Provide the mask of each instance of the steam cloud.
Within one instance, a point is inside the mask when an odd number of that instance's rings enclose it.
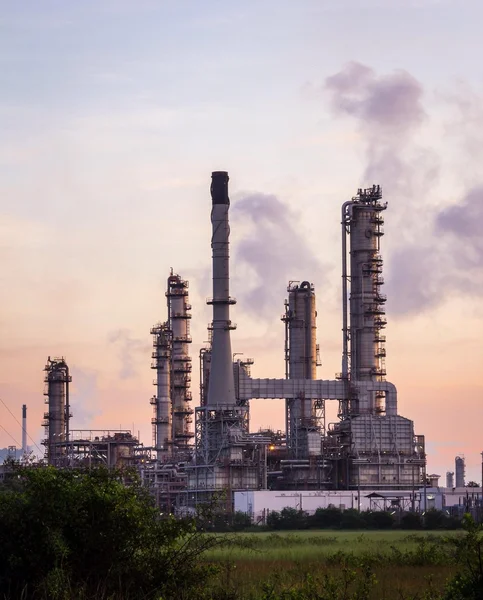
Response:
[[[131,338],[129,330],[125,329],[120,329],[111,333],[108,337],[108,341],[113,344],[117,345],[119,352],[119,357],[121,364],[119,375],[120,379],[128,379],[135,378],[138,374],[138,366],[137,364],[149,347],[143,340]]]
[[[332,112],[338,116],[349,116],[355,118],[366,148],[366,166],[363,179],[369,184],[376,181],[383,185],[390,184],[392,191],[396,186],[399,191],[412,185],[415,173],[419,174],[418,180],[423,179],[433,180],[437,174],[438,166],[435,156],[427,151],[410,153],[411,138],[425,121],[427,116],[422,104],[423,89],[420,83],[406,71],[400,70],[388,75],[378,77],[371,68],[356,62],[351,62],[338,73],[325,79],[325,90],[328,94]]]
[[[237,270],[235,277],[241,279],[239,272],[243,272],[243,280],[237,288],[242,290],[243,309],[255,316],[263,318],[273,318],[273,310],[278,304],[282,309],[282,303],[288,281],[307,278],[319,280],[322,266],[311,250],[297,226],[297,216],[275,196],[255,193],[243,198],[234,203],[231,212],[233,221],[246,229],[247,233],[235,245],[235,263]]]
[[[380,182],[386,189],[392,202],[391,224],[403,234],[398,237],[391,237],[392,247],[388,268],[387,289],[389,296],[388,308],[390,312],[401,315],[421,312],[439,304],[452,292],[474,294],[483,294],[483,244],[477,228],[483,217],[483,187],[476,187],[465,193],[460,201],[447,208],[436,210],[424,205],[422,199],[431,188],[438,176],[440,159],[430,150],[418,147],[417,136],[427,117],[422,102],[424,91],[420,83],[407,71],[396,71],[389,75],[377,76],[371,68],[353,61],[325,80],[325,88],[333,114],[353,118],[362,137],[366,152],[366,163],[363,177],[367,185]],[[465,112],[466,104],[458,103],[459,112]],[[417,232],[412,239],[408,231]],[[470,109],[475,112],[474,100]]]
[[[90,369],[82,369],[74,366],[71,370],[73,382],[73,397],[71,401],[71,407],[73,410],[73,423],[70,427],[82,427],[92,422],[95,417],[101,414],[99,406],[98,371]]]

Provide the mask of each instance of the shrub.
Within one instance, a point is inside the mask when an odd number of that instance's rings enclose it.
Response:
[[[344,511],[343,510],[340,526],[343,529],[362,529],[366,528],[366,521],[360,512],[355,509],[348,509]]]
[[[311,519],[311,526],[323,529],[326,528],[336,528],[340,527],[341,522],[342,518],[342,511],[334,506],[326,508],[318,508],[315,512]]]
[[[362,513],[362,517],[363,517],[368,527],[374,529],[389,529],[393,527],[395,523],[394,518],[392,514],[386,511],[372,511],[368,512]]]
[[[421,517],[419,513],[412,512],[408,512],[402,516],[400,525],[402,529],[410,530],[414,530],[421,529],[422,525]]]
[[[483,600],[483,525],[475,523],[470,515],[465,515],[463,522],[463,526],[466,532],[466,536],[453,538],[451,540],[455,547],[456,553],[456,558],[462,569],[456,575],[448,584],[446,588],[443,600]]]
[[[215,540],[197,533],[194,520],[162,520],[150,497],[135,475],[100,468],[89,471],[70,471],[44,468],[18,468],[13,486],[2,489],[0,493],[0,597],[5,598],[21,598],[25,600],[44,597],[54,600],[88,597],[117,599],[123,597],[133,599],[196,597],[195,593],[210,574],[210,570],[202,567],[197,557]],[[131,482],[125,486],[126,474]]]
[[[424,525],[425,529],[433,530],[436,529],[443,529],[446,527],[448,518],[444,512],[435,509],[431,509],[426,511],[424,515]]]

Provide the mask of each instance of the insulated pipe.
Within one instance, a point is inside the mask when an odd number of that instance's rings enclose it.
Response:
[[[381,381],[369,382],[365,381],[359,382],[354,382],[354,386],[358,392],[362,391],[375,392],[380,391],[386,393],[385,406],[385,412],[387,416],[393,416],[397,415],[397,390],[394,384],[386,381]]]
[[[231,345],[230,331],[232,327],[229,314],[230,304],[236,303],[229,295],[229,226],[228,215],[230,203],[228,195],[228,173],[223,171],[212,172],[212,182],[211,186],[212,206],[211,218],[212,224],[212,239],[211,243],[213,267],[213,298],[207,303],[213,305],[213,331],[211,369],[208,389],[207,406],[228,405],[236,405],[236,400]]]

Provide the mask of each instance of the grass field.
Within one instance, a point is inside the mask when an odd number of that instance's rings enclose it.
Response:
[[[462,534],[453,532],[365,531],[297,531],[226,534],[225,544],[208,552],[205,559],[222,567],[217,584],[226,591],[226,598],[242,599],[269,598],[291,598],[289,590],[304,589],[330,588],[331,581],[341,589],[347,586],[347,595],[293,596],[299,598],[352,598],[359,584],[364,578],[371,583],[371,592],[364,596],[372,599],[399,600],[438,598],[446,581],[456,570],[448,537]],[[273,594],[261,595],[263,589],[272,590]]]

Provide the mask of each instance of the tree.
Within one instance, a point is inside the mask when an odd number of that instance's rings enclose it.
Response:
[[[473,488],[480,487],[478,483],[474,481],[471,481],[467,483],[466,486],[467,487]]]
[[[447,514],[442,511],[435,509],[428,509],[424,514],[424,527],[429,530],[442,529],[446,527],[448,519]]]
[[[366,522],[368,527],[380,530],[385,529],[389,529],[393,527],[395,522],[393,515],[387,511],[372,511],[363,513],[362,512],[362,516]]]
[[[194,598],[210,572],[199,563],[198,557],[214,540],[198,533],[193,519],[176,520],[172,518],[162,520],[149,495],[134,474],[101,468],[88,471],[68,471],[49,468],[18,468],[12,485],[7,485],[0,493],[0,597],[5,598],[48,598],[54,600],[84,598],[164,598]]]
[[[366,522],[364,518],[358,510],[354,509],[347,509],[342,512],[342,516],[340,526],[343,529],[365,529],[367,526]]]
[[[421,529],[422,525],[421,514],[414,512],[407,512],[402,516],[401,521],[401,529],[412,530]]]
[[[311,522],[314,527],[325,529],[323,528],[336,528],[340,527],[341,522],[342,518],[342,512],[340,509],[333,506],[330,506],[326,508],[318,508],[315,512],[311,519]]]
[[[465,537],[460,537],[450,538],[456,549],[456,557],[459,564],[462,568],[448,584],[446,588],[443,600],[483,600],[483,524],[476,524],[470,515],[466,514],[463,519],[463,526],[466,532]]]

